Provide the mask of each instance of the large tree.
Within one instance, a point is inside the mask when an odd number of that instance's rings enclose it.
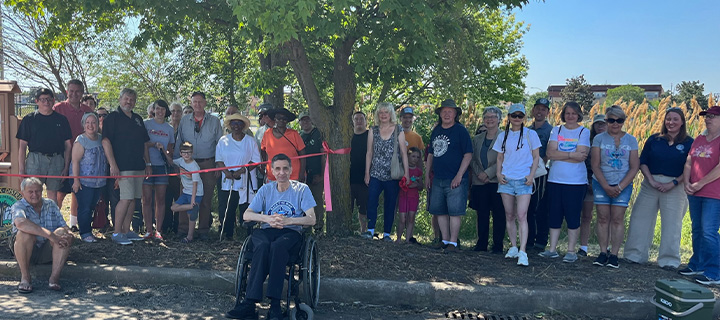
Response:
[[[591,85],[584,79],[584,75],[580,75],[566,80],[566,86],[561,91],[560,95],[564,101],[574,101],[580,104],[583,109],[586,113],[592,108],[594,100],[594,96],[591,90]]]
[[[639,104],[643,102],[645,98],[645,90],[639,87],[628,84],[614,88],[608,90],[606,100],[610,103],[614,103],[619,99],[628,102],[633,101]]]

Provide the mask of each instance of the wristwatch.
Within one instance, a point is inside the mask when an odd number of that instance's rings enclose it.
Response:
[[[152,166],[152,163],[146,163],[146,166]]]
[[[673,179],[672,182],[676,187],[679,183],[676,179]]]

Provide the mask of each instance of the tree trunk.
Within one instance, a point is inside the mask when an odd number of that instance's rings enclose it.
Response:
[[[261,70],[265,71],[269,71],[276,67],[280,67],[284,66],[288,63],[288,59],[282,49],[265,55],[260,54],[259,57],[260,62]],[[284,85],[279,85],[269,94],[263,96],[263,101],[267,103],[271,103],[275,108],[284,108]]]
[[[351,120],[351,116],[355,106],[356,94],[355,74],[348,62],[355,39],[343,39],[336,44],[334,50],[335,57],[333,78],[334,88],[333,106],[325,106],[320,98],[316,84],[312,76],[312,72],[307,55],[302,44],[299,40],[292,40],[285,44],[289,61],[296,77],[302,89],[303,96],[308,104],[311,119],[316,126],[324,135],[331,149],[346,148],[350,146],[353,130]],[[326,214],[328,233],[334,235],[346,235],[351,233],[352,219],[349,184],[349,155],[330,155],[330,162],[331,173],[330,180],[332,196],[333,211]]]

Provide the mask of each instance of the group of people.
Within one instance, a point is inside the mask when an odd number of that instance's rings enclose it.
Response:
[[[596,213],[596,235],[601,249],[592,264],[614,268],[619,268],[619,253],[624,241],[624,259],[636,263],[647,263],[659,210],[662,222],[657,262],[660,267],[676,270],[680,267],[680,241],[683,217],[689,204],[693,238],[693,255],[687,267],[677,271],[684,275],[696,275],[698,283],[720,284],[720,219],[715,218],[720,197],[720,159],[718,145],[720,106],[701,112],[708,130],[695,140],[688,135],[685,114],[681,108],[668,108],[661,131],[648,137],[640,154],[637,139],[623,130],[627,117],[623,109],[614,105],[592,119],[589,129],[583,126],[583,113],[580,105],[572,100],[563,104],[560,116],[562,123],[553,127],[548,121],[550,101],[543,98],[537,100],[530,111],[534,121],[526,128],[526,107],[521,104],[510,105],[506,114],[498,107],[486,107],[482,113],[482,126],[472,139],[459,119],[462,111],[452,100],[444,100],[435,111],[438,117],[425,155],[422,140],[411,142],[413,110],[407,107],[400,110],[401,126],[392,105],[380,102],[375,111],[376,126],[366,129],[366,115],[360,111],[353,114],[354,131],[351,154],[351,181],[352,208],[358,207],[361,236],[368,239],[381,236],[375,230],[380,194],[384,193],[384,227],[382,239],[388,242],[396,211],[399,218],[396,241],[414,242],[413,229],[419,190],[427,189],[427,201],[437,245],[447,252],[456,251],[461,218],[468,206],[477,212],[477,240],[474,251],[488,251],[490,216],[493,220],[492,253],[503,253],[506,232],[511,246],[505,252],[505,258],[517,258],[517,265],[529,266],[527,250],[537,250],[540,257],[549,259],[560,258],[557,248],[563,222],[567,227],[568,243],[562,262],[572,263],[587,255],[594,208]],[[644,178],[631,213],[626,241],[625,219],[638,169]]]

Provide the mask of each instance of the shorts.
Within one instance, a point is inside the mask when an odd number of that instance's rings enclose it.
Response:
[[[30,152],[27,156],[25,166],[25,173],[29,175],[39,175],[60,176],[64,167],[64,156],[61,154],[57,154],[50,156],[37,152]],[[62,185],[61,183],[62,179],[58,178],[37,178],[46,185],[47,190],[56,191],[61,190]]]
[[[441,215],[460,216],[465,215],[467,208],[467,200],[469,184],[467,176],[463,178],[459,186],[453,189],[451,187],[452,179],[440,179],[436,177],[433,179],[431,192],[429,197],[431,202],[429,209],[430,213],[434,215]]]
[[[52,262],[52,246],[50,241],[46,239],[38,248],[37,242],[33,249],[30,260],[30,264],[46,264]],[[16,233],[13,233],[10,238],[9,244],[11,252],[14,254],[14,245],[16,238]]]
[[[134,178],[120,178],[118,184],[119,182],[120,196],[120,200],[131,200],[138,199],[142,198],[142,186],[144,178],[142,177],[138,177]],[[145,171],[121,171],[120,176],[141,175],[145,175]]]
[[[354,183],[350,185],[351,193],[351,204],[352,206],[351,211],[354,210],[355,203],[358,207],[359,214],[363,215],[367,215],[368,193],[368,186],[363,183],[358,184]]]
[[[169,183],[169,176],[162,176],[160,177],[149,177],[148,179],[144,179],[143,181],[143,185],[168,185]],[[166,174],[168,173],[166,167],[163,165],[156,166],[154,165],[150,168],[152,168],[152,173],[153,175],[162,174]]]
[[[201,201],[202,203],[203,196],[197,196],[195,197],[195,201],[197,205],[192,208],[193,209],[187,211],[188,217],[189,215],[189,220],[194,221],[198,220],[198,214],[200,206]],[[176,204],[181,205],[187,204],[191,204],[192,196],[188,194],[184,193],[182,193],[179,198],[175,201]]]
[[[593,187],[594,201],[595,205],[607,205],[623,207],[628,207],[631,196],[632,195],[633,185],[632,183],[624,189],[622,191],[618,197],[614,198],[609,197],[605,191],[597,181],[593,178]]]
[[[502,184],[498,183],[498,193],[502,193],[509,194],[514,196],[523,195],[531,195],[533,192],[533,186],[529,184],[529,186],[525,184],[526,180],[524,179],[507,179],[508,182],[506,184]]]
[[[419,201],[419,194],[416,192],[411,193],[400,190],[399,197],[398,212],[417,212]]]
[[[587,191],[587,185],[572,185],[547,182],[546,196],[548,197],[549,210],[548,219],[548,227],[554,229],[560,229],[562,226],[563,218],[567,223],[567,228],[572,230],[580,227],[580,221],[584,198]]]

